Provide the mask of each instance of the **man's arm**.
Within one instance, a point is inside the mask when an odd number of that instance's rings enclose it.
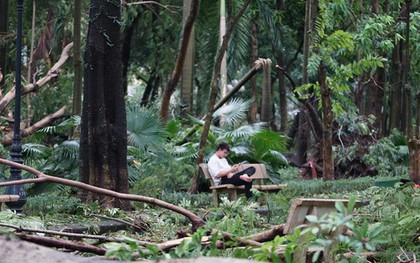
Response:
[[[229,175],[234,173],[234,172],[238,171],[238,165],[236,164],[234,165],[229,169],[220,171],[216,176],[216,178],[220,178],[219,179],[225,176],[228,176],[230,179]]]

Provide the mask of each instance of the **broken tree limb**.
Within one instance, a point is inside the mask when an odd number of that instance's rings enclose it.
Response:
[[[66,62],[70,55],[70,50],[73,46],[73,43],[69,43],[63,50],[61,54],[60,58],[47,73],[45,76],[34,83],[32,83],[23,88],[22,89],[21,94],[24,95],[28,93],[36,91],[47,83],[58,76],[58,71],[62,65]],[[0,103],[0,113],[4,112],[6,107],[15,97],[15,87],[14,87],[6,93],[4,97],[1,98]]]
[[[258,233],[245,237],[244,238],[244,239],[257,241],[260,242],[265,242],[273,240],[276,236],[282,236],[285,234],[283,233],[285,224],[275,225],[272,229],[262,232]]]
[[[121,238],[110,237],[99,235],[82,234],[76,233],[72,233],[59,231],[47,230],[28,228],[24,228],[22,227],[4,223],[0,223],[0,227],[5,227],[12,228],[16,230],[16,232],[22,232],[39,233],[48,235],[61,236],[72,238],[82,239],[82,238],[99,240],[105,242],[125,242],[125,240]],[[139,244],[144,245],[148,245],[153,243],[138,241]]]
[[[16,236],[23,240],[33,243],[49,247],[61,248],[76,251],[92,253],[99,255],[105,255],[106,249],[98,247],[88,244],[81,242],[77,242],[59,239],[57,238],[41,236],[33,235],[29,235],[21,233],[15,233]]]
[[[21,135],[22,138],[26,137],[31,135],[40,129],[43,128],[52,122],[61,117],[65,114],[66,106],[64,106],[56,112],[45,117],[31,126],[26,128],[22,130]],[[13,131],[10,131],[5,135],[1,141],[1,142],[4,146],[11,145],[12,143],[13,135]]]
[[[0,158],[0,163],[10,166],[16,167],[26,171],[38,177],[34,179],[28,179],[16,180],[5,182],[0,183],[0,187],[4,186],[22,184],[30,183],[47,182],[57,183],[70,186],[80,188],[92,192],[109,196],[120,199],[126,200],[143,202],[158,206],[178,213],[188,218],[192,224],[192,229],[196,230],[195,229],[199,227],[204,225],[204,221],[198,216],[190,211],[183,208],[166,202],[159,199],[138,195],[121,193],[111,190],[98,187],[80,182],[48,175],[47,175],[31,167],[4,159]]]

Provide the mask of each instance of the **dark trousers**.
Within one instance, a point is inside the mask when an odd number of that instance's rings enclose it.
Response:
[[[229,178],[226,176],[222,177],[221,180],[221,184],[232,184],[236,186],[243,185],[245,186],[245,195],[247,199],[251,198],[252,196],[252,194],[250,190],[252,187],[252,181],[250,182],[243,181],[240,177],[241,175],[246,174],[249,176],[253,175],[255,173],[256,169],[253,167],[248,167],[247,169],[240,171],[236,173],[230,178]]]

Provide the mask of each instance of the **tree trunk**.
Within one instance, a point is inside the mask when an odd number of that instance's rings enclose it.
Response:
[[[3,76],[2,78],[0,77],[0,91],[4,89],[5,78],[4,77],[6,75],[7,53],[7,45],[6,43],[2,43],[1,45],[0,43],[0,75],[2,74]],[[8,0],[1,0],[0,3],[0,33],[7,33],[8,29]]]
[[[271,81],[271,61],[267,60],[265,60],[266,62],[263,66],[263,82],[262,86],[261,105],[261,120],[262,122],[266,122],[268,125],[272,130],[276,130],[275,127],[274,117],[273,112],[273,101]]]
[[[400,54],[401,46],[401,40],[395,46],[393,52],[393,56],[391,63],[391,67],[390,84],[391,88],[390,95],[390,113],[389,126],[388,135],[392,129],[396,128],[401,131],[401,112],[402,100],[401,65],[401,58]]]
[[[382,137],[384,133],[383,127],[384,119],[383,113],[384,101],[383,101],[385,85],[386,77],[385,67],[382,68],[378,68],[375,73],[371,80],[366,93],[366,97],[365,104],[366,102],[365,111],[365,115],[367,116],[371,114],[376,117],[375,121],[373,126],[376,128],[378,136]],[[373,0],[372,11],[375,14],[379,14],[380,7],[379,4],[379,0]],[[382,53],[381,56],[386,57],[386,53]]]
[[[420,184],[420,116],[420,109],[418,108],[420,105],[420,94],[417,94],[416,117],[415,125],[415,129],[413,132],[412,113],[413,108],[412,105],[412,99],[410,87],[410,65],[411,61],[410,52],[410,46],[409,42],[410,38],[410,10],[411,12],[410,4],[411,0],[405,0],[405,17],[406,25],[405,38],[403,48],[403,61],[402,65],[403,73],[403,84],[406,92],[407,104],[407,133],[409,153],[409,174],[410,180],[416,183],[416,184]]]
[[[285,82],[285,78],[284,74],[277,74],[277,76],[279,83],[279,105],[280,127],[280,131],[284,133],[287,129],[288,120],[287,103],[287,94]],[[284,53],[282,49],[281,49],[277,51],[277,63],[280,67],[287,69],[285,64]],[[284,11],[283,0],[277,0],[277,10],[280,12]],[[282,36],[282,29],[280,24],[280,33]]]
[[[83,86],[82,80],[83,76],[83,71],[81,57],[81,24],[82,0],[74,0],[74,11],[73,15],[74,19],[73,38],[74,45],[73,50],[73,59],[74,73],[73,96],[73,104],[72,115],[81,115],[82,92]]]
[[[123,77],[123,85],[125,93],[126,94],[127,94],[128,84],[128,70],[130,57],[131,47],[131,43],[134,32],[140,21],[143,15],[142,12],[139,12],[132,22],[125,30],[122,34],[123,35],[122,44],[122,55]]]
[[[250,81],[250,90],[251,96],[253,99],[253,101],[248,111],[248,121],[251,125],[257,122],[258,107],[258,98],[257,85],[256,78],[254,75]],[[258,51],[257,30],[257,26],[253,21],[251,24],[251,65],[253,65],[258,58]]]
[[[187,19],[183,28],[181,41],[181,45],[179,53],[176,60],[175,67],[163,93],[160,109],[160,116],[163,122],[167,122],[169,118],[169,109],[170,99],[175,90],[177,84],[182,73],[182,69],[187,51],[189,41],[192,31],[194,23],[198,13],[199,5],[199,0],[192,0],[190,13]]]
[[[116,0],[108,1],[92,0],[90,5],[89,24],[85,57],[85,74],[83,95],[84,95],[82,115],[80,146],[80,181],[92,185],[109,189],[123,193],[128,193],[127,148],[127,130],[121,60],[120,23],[120,1]],[[130,209],[129,202],[106,197],[81,190],[79,193],[82,200],[89,201],[98,200],[103,207],[119,207],[123,209]]]
[[[319,66],[318,72],[321,89],[322,109],[323,116],[322,120],[323,126],[322,148],[323,166],[323,180],[334,180],[334,166],[332,146],[332,129],[333,117],[332,104],[331,99],[332,91],[327,82],[325,71],[323,64]]]
[[[193,113],[193,88],[194,74],[195,52],[195,27],[193,26],[189,40],[184,63],[182,70],[181,100],[181,114],[188,113]],[[183,18],[183,23],[185,23],[187,19],[190,12],[192,0],[184,0]]]
[[[27,83],[30,84],[34,82],[34,79],[31,78],[31,68],[34,49],[35,35],[36,10],[36,0],[32,0],[32,13],[31,34],[31,38],[29,56],[29,60],[27,66]],[[28,127],[31,125],[32,114],[31,105],[31,94],[26,95],[26,107],[27,107],[26,111],[26,115],[25,126]]]
[[[305,13],[304,39],[303,50],[302,75],[302,84],[306,84],[309,82],[307,69],[308,65],[309,54],[310,42],[310,31],[312,27],[312,0],[306,0]],[[298,130],[296,143],[297,147],[297,164],[300,165],[306,163],[307,154],[308,148],[308,143],[310,131],[309,124],[304,112],[299,113],[299,130]]]

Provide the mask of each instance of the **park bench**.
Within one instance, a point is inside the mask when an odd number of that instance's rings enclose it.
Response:
[[[219,198],[221,194],[227,194],[230,201],[235,201],[238,197],[238,193],[244,193],[244,186],[236,186],[231,184],[215,185],[215,184],[208,170],[208,165],[202,162],[199,166],[206,179],[210,182],[210,188],[212,191],[212,202],[216,207],[219,203]],[[256,171],[254,175],[252,175],[253,181],[253,188],[265,192],[277,192],[287,186],[286,184],[272,184],[272,183],[264,164],[240,164],[239,170],[243,170],[251,166],[255,167]],[[265,184],[269,181],[271,184]]]
[[[2,203],[10,202],[15,201],[17,201],[19,199],[19,195],[0,195],[0,207]]]
[[[335,206],[336,202],[342,202],[346,207],[349,200],[347,199],[324,199],[302,198],[298,198],[293,200],[290,208],[286,224],[285,224],[283,232],[285,235],[289,235],[293,234],[295,228],[303,225],[309,226],[310,224],[306,217],[310,215],[317,216],[315,217],[319,218],[328,213],[337,211]],[[303,245],[302,244],[301,248],[295,251],[295,258],[296,262],[311,262],[310,258],[312,254],[318,251],[322,252],[322,257],[329,257],[324,253],[330,253],[329,249],[324,247],[312,247],[310,248]],[[343,226],[333,232],[338,233],[342,233],[347,229]],[[280,246],[278,249],[278,254],[280,255],[284,253],[285,246]],[[356,200],[355,207],[358,207],[362,205],[362,202]],[[335,233],[330,233],[331,236]]]

